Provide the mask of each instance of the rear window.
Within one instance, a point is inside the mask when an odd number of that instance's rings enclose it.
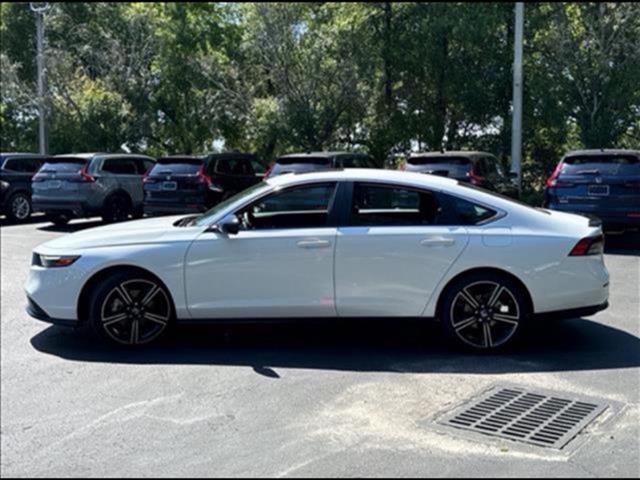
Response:
[[[150,172],[151,175],[173,174],[191,175],[197,173],[203,164],[203,160],[199,159],[165,159],[161,158],[153,167]]]
[[[575,156],[564,158],[563,164],[562,173],[575,175],[584,174],[607,174],[611,175],[640,174],[640,161],[637,156],[629,155],[586,155],[584,156]]]
[[[290,157],[280,158],[275,162],[281,165],[304,164],[322,165],[326,165],[330,163],[330,159],[326,157],[299,156],[301,157]]]
[[[470,165],[470,159],[465,157],[411,157],[407,159],[407,163],[415,165]]]
[[[71,158],[67,157],[65,158],[60,158],[48,159],[41,168],[40,172],[77,172],[81,168],[88,163],[86,159],[80,158]]]

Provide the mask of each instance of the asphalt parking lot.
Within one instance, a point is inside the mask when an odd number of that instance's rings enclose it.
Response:
[[[640,237],[631,235],[607,237],[606,263],[611,273],[611,308],[592,317],[539,325],[521,349],[502,355],[470,355],[452,351],[443,346],[437,327],[416,322],[379,321],[355,324],[183,327],[167,342],[138,352],[98,345],[77,332],[35,321],[24,313],[24,289],[32,247],[70,231],[97,225],[96,221],[77,221],[64,228],[49,226],[36,217],[27,225],[0,224],[2,297],[1,302],[1,468],[3,476],[553,476],[640,476]],[[605,402],[610,407],[563,450],[533,446],[441,426],[435,420],[468,398],[498,384],[589,397]]]

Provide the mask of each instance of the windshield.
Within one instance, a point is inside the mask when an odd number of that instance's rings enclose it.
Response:
[[[562,174],[578,175],[583,174],[630,175],[636,175],[640,174],[640,159],[632,155],[591,155],[587,156],[575,156],[565,158],[563,162]]]
[[[538,207],[534,207],[526,203],[508,196],[477,186],[467,182],[462,181],[458,181],[457,184],[463,187],[473,189],[498,198],[512,202],[521,206],[541,212],[547,214],[551,214],[544,209]]]
[[[260,182],[219,203],[209,210],[200,216],[194,219],[192,225],[201,226],[206,226],[210,224],[212,219],[218,214],[234,203],[245,197],[248,197],[261,190],[267,191],[270,187],[266,182]]]

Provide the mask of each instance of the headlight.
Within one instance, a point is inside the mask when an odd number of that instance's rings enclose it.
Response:
[[[0,181],[0,190],[4,190],[8,188],[9,187],[9,183],[5,181]]]
[[[70,265],[74,263],[81,256],[75,256],[69,255],[65,256],[53,255],[45,255],[34,253],[32,260],[32,265],[40,266],[46,268],[50,268],[65,267]]]

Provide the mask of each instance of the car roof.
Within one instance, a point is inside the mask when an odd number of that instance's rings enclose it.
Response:
[[[378,181],[419,185],[433,188],[450,187],[457,185],[457,180],[452,179],[440,176],[402,171],[378,169],[349,168],[297,174],[293,173],[284,174],[269,178],[265,181],[274,186],[283,186],[314,181]]]
[[[44,158],[49,157],[49,155],[36,153],[20,152],[0,152],[0,157],[3,158],[10,158],[8,157],[15,158]]]
[[[120,157],[142,157],[151,159],[153,158],[143,154],[123,153],[111,153],[93,152],[91,153],[81,153],[61,154],[50,157],[53,158],[73,158],[87,160],[91,159],[97,156],[105,158]]]
[[[618,149],[586,149],[582,150],[576,150],[567,152],[564,156],[564,158],[576,156],[590,156],[611,155],[635,155],[640,157],[640,150]]]
[[[304,152],[281,155],[278,159],[294,158],[299,157],[317,157],[330,159],[336,157],[349,155],[350,156],[360,156],[365,157],[369,155],[357,152],[337,151],[318,151],[316,152]]]
[[[417,152],[409,154],[409,158],[426,158],[461,157],[467,157],[488,156],[495,157],[491,153],[479,151],[447,151],[443,152]]]

